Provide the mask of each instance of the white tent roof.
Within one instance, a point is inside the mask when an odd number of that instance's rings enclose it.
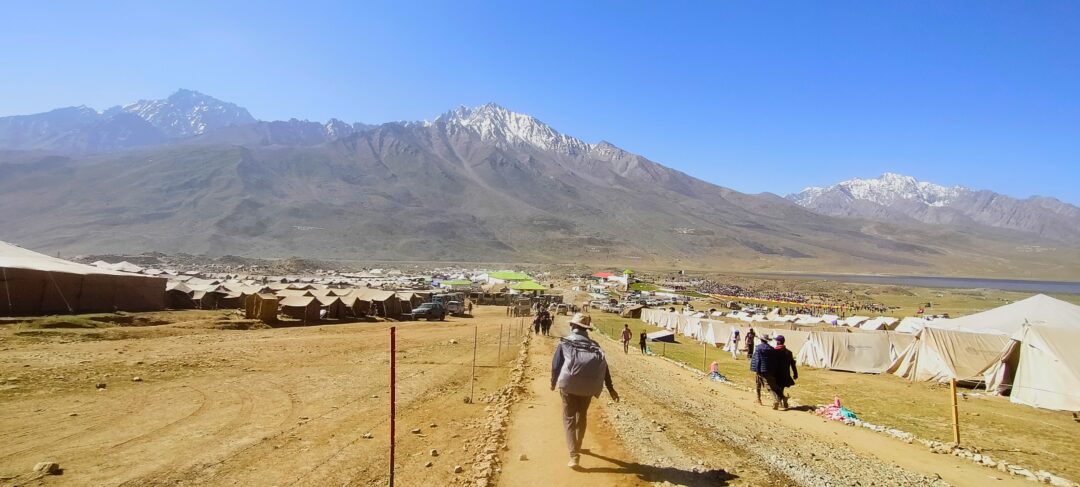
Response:
[[[11,268],[85,275],[106,275],[133,276],[133,274],[106,269],[73,262],[31,251],[9,243],[0,241],[0,268]]]
[[[931,321],[920,317],[905,317],[900,322],[894,331],[902,333],[916,334]]]
[[[844,326],[852,327],[857,326],[870,319],[870,317],[864,316],[860,316],[856,315],[847,318],[840,323]]]
[[[1039,324],[1076,330],[1080,330],[1080,306],[1075,305],[1043,294],[1039,294],[1022,300],[986,311],[954,319],[935,320],[934,326],[944,328],[984,333],[1011,335],[1021,330],[1025,323]]]

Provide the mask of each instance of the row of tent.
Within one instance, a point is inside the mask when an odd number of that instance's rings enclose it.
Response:
[[[760,322],[771,323],[791,323],[799,325],[832,325],[872,331],[885,330],[903,333],[916,333],[933,319],[920,317],[907,317],[902,319],[886,316],[879,316],[875,317],[861,316],[840,317],[839,315],[825,314],[819,315],[803,314],[783,315],[774,310],[767,312],[760,312],[736,311],[725,312],[715,311],[710,315],[718,318],[728,318],[750,323]]]
[[[1080,341],[1080,306],[1040,294],[990,310],[955,319],[940,319],[924,322],[915,334],[884,331],[865,332],[839,327],[809,329],[792,323],[753,323],[757,334],[785,335],[788,348],[795,352],[799,363],[807,366],[863,373],[890,373],[915,381],[947,382],[953,379],[971,386],[982,386],[992,393],[1009,394],[1012,402],[1046,409],[1080,411]],[[734,328],[744,337],[750,324],[732,323],[655,309],[644,309],[641,320],[708,343],[726,344]]]
[[[329,288],[306,285],[277,286],[237,283],[203,284],[190,284],[182,282],[170,282],[167,290],[169,307],[173,309],[235,309],[244,308],[249,315],[267,316],[267,312],[253,312],[250,296],[258,296],[258,302],[267,303],[274,301],[284,315],[307,321],[312,321],[320,318],[341,319],[348,317],[376,316],[386,318],[399,318],[423,302],[430,301],[432,293],[421,291],[396,291],[367,288]],[[259,309],[267,309],[269,304],[261,304]]]

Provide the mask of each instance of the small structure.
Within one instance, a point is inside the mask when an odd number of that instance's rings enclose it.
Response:
[[[318,321],[321,304],[314,296],[290,296],[280,299],[279,304],[282,313],[292,318],[301,320],[306,323]]]
[[[245,301],[245,317],[249,319],[257,319],[266,322],[273,322],[277,320],[278,310],[278,297],[273,294],[265,293],[263,294],[253,294],[248,296]]]

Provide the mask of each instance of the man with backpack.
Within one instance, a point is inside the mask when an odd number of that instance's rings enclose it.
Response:
[[[556,348],[552,363],[551,382],[551,390],[559,389],[563,403],[563,420],[570,457],[568,467],[575,468],[579,465],[581,445],[586,429],[588,408],[593,397],[599,397],[605,385],[613,401],[618,402],[619,396],[612,384],[610,373],[604,354],[598,343],[589,338],[588,333],[592,329],[590,316],[578,313],[570,319],[571,333],[562,339]]]

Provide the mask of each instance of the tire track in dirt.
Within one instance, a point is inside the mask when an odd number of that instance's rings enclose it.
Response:
[[[142,394],[137,404],[127,403],[128,408],[124,412],[111,414],[107,417],[81,416],[77,417],[93,420],[93,423],[66,435],[56,438],[48,437],[49,433],[66,430],[65,422],[60,422],[56,427],[50,428],[36,429],[32,426],[27,428],[28,434],[16,435],[10,442],[28,437],[39,439],[37,444],[33,444],[22,449],[0,455],[0,459],[8,458],[27,453],[34,450],[41,450],[43,443],[63,443],[73,438],[86,436],[93,433],[100,433],[104,430],[114,428],[118,419],[129,417],[147,407],[148,403],[146,399],[151,394]],[[202,393],[199,405],[196,409],[186,415],[163,426],[185,420],[205,409],[206,405],[206,395]],[[94,443],[83,445],[75,445],[64,447],[57,451],[66,451],[93,446]],[[107,411],[113,410],[107,405],[103,408]],[[186,386],[178,386],[171,389],[178,389]]]

